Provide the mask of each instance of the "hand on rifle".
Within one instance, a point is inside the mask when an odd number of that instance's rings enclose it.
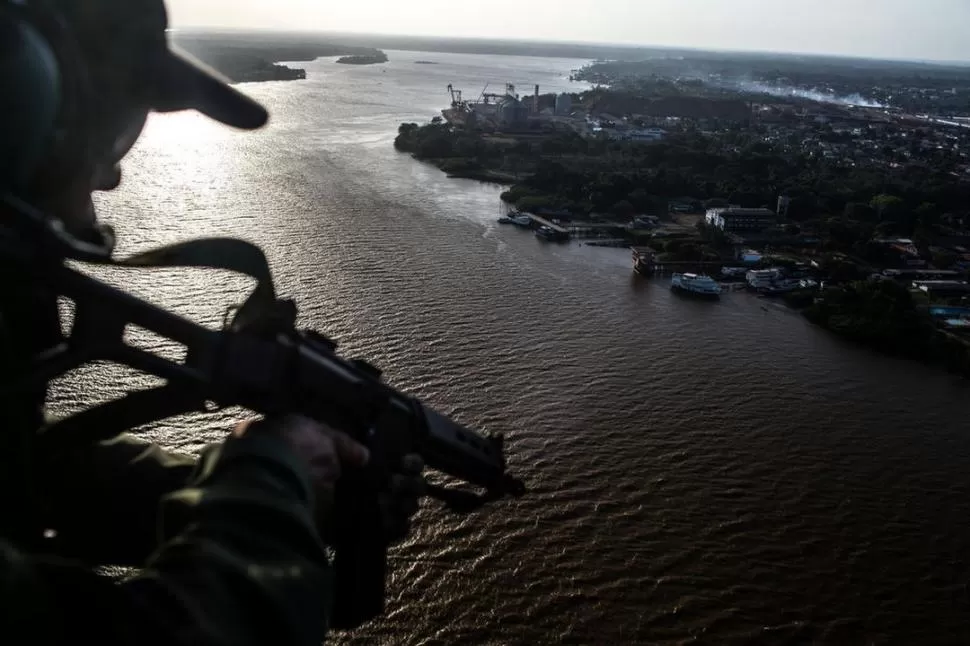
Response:
[[[328,538],[328,520],[333,503],[335,485],[344,468],[358,468],[366,466],[370,456],[368,449],[347,435],[309,418],[296,414],[276,419],[241,422],[232,433],[236,436],[254,432],[273,433],[285,441],[295,454],[306,460],[316,495],[316,516],[324,538]],[[424,495],[426,486],[422,474],[425,465],[419,454],[408,454],[402,459],[397,471],[391,475],[388,489],[380,498],[387,539],[392,542],[403,540],[410,528],[410,520],[417,512],[419,499]]]

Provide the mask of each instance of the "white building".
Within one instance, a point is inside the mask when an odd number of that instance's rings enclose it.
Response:
[[[660,141],[664,139],[667,133],[664,129],[653,127],[655,128],[632,129],[626,132],[626,139],[633,141]]]
[[[777,223],[777,215],[769,209],[761,208],[745,208],[731,207],[729,208],[714,208],[707,211],[705,218],[708,225],[728,232],[759,231],[766,229]]]
[[[780,280],[783,276],[781,270],[777,268],[762,270],[752,270],[747,272],[746,279],[748,285],[754,289],[759,289],[771,287],[775,281]]]

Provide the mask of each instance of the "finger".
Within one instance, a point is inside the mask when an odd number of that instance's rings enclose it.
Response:
[[[243,420],[236,424],[231,433],[235,437],[243,437],[253,427],[261,422],[263,420],[253,419],[248,420]]]
[[[321,487],[332,486],[339,478],[342,472],[341,463],[338,457],[335,439],[323,435],[316,438],[312,453],[304,456],[307,460],[310,470],[311,478],[316,485]]]
[[[353,467],[364,467],[369,461],[370,457],[370,453],[366,447],[353,439],[345,433],[331,429],[327,434],[332,440],[336,450],[336,453],[342,462]]]
[[[400,465],[400,471],[406,474],[420,475],[425,468],[425,464],[423,458],[419,454],[414,453],[403,456]]]

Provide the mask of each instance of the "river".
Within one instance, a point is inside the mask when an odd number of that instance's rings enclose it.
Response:
[[[474,428],[507,433],[511,467],[529,483],[530,495],[460,519],[427,502],[409,540],[393,551],[387,617],[351,635],[334,635],[336,644],[809,644],[953,644],[970,642],[970,446],[966,386],[935,370],[852,347],[795,316],[742,293],[726,294],[718,304],[681,299],[662,281],[636,278],[628,251],[543,244],[524,231],[498,226],[500,187],[447,176],[392,149],[401,121],[425,122],[447,104],[449,82],[472,98],[513,81],[522,93],[576,89],[566,78],[585,61],[392,51],[385,66],[341,66],[326,58],[307,64],[308,80],[242,86],[272,109],[272,124],[255,135],[230,131],[193,114],[156,116],[126,164],[123,188],[99,200],[104,219],[118,227],[121,254],[199,235],[237,235],[265,246],[282,293],[300,300],[302,322],[337,338],[346,354],[364,357],[384,368],[388,380]],[[222,273],[155,271],[109,278],[207,325],[218,325],[225,307],[240,300],[248,282]],[[140,431],[169,447],[192,452],[225,432],[236,410],[207,417],[187,416]],[[122,370],[99,366],[70,375],[53,390],[57,410],[72,411],[96,389],[108,398],[132,383]]]

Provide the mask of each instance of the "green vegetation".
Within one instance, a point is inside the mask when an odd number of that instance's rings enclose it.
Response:
[[[305,79],[305,70],[281,65],[275,61],[311,61],[319,57],[346,55],[375,56],[382,53],[373,48],[334,43],[322,37],[271,34],[233,33],[209,33],[189,31],[177,31],[172,34],[173,41],[181,48],[235,82],[251,82]]]
[[[800,231],[813,231],[837,249],[863,254],[865,243],[874,235],[919,235],[933,227],[948,213],[962,213],[970,202],[970,183],[954,181],[946,164],[893,169],[849,166],[820,157],[788,152],[759,140],[757,128],[728,127],[715,139],[688,127],[660,143],[644,144],[583,137],[571,132],[539,137],[504,138],[454,129],[440,122],[427,125],[402,124],[396,146],[426,160],[464,158],[484,169],[500,170],[513,179],[513,185],[502,198],[522,208],[542,207],[569,211],[580,218],[591,212],[610,213],[629,204],[635,212],[666,215],[669,200],[722,201],[747,207],[774,207],[779,194],[792,197],[788,214]]]
[[[823,87],[832,96],[855,97],[893,106],[912,113],[966,114],[970,105],[970,81],[964,66],[925,63],[831,58],[712,54],[711,52],[683,52],[681,56],[652,57],[634,61],[614,60],[594,63],[577,72],[575,78],[650,97],[664,97],[690,95],[731,98],[746,98],[761,93],[790,94],[799,89],[805,103]],[[787,101],[796,101],[797,97],[785,96]]]
[[[414,123],[402,123],[394,143],[396,149],[411,153],[414,157],[434,164],[450,175],[503,183],[512,183],[531,167],[528,161],[515,151],[518,144],[513,140],[485,137],[477,133],[453,129],[439,117],[435,117],[430,124],[420,126]]]
[[[803,312],[810,321],[852,341],[886,353],[943,365],[953,372],[970,378],[970,350],[964,342],[938,329],[928,314],[921,310],[908,289],[895,281],[860,281],[825,290]]]
[[[650,243],[659,251],[658,262],[703,261],[718,261],[722,259],[714,247],[697,242],[696,240],[674,238],[664,241],[654,240]]]
[[[385,52],[378,50],[372,54],[343,56],[336,61],[338,64],[359,65],[365,65],[386,63],[389,60]]]

